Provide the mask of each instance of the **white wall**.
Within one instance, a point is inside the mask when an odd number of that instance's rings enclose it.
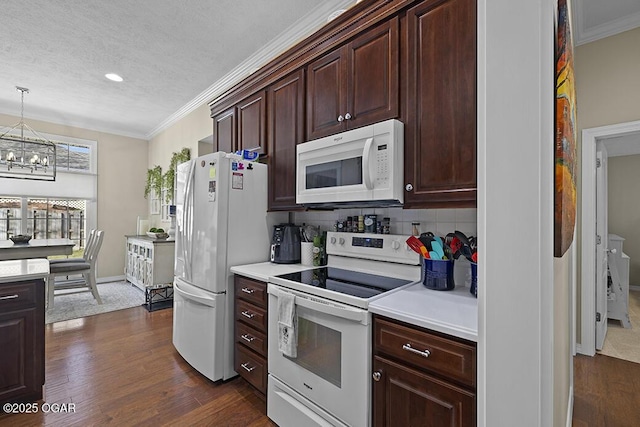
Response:
[[[567,372],[554,372],[553,247],[553,188],[554,22],[555,0],[478,0],[478,227],[480,262],[479,270],[478,425],[483,427],[550,426],[554,424],[554,375],[569,376]]]

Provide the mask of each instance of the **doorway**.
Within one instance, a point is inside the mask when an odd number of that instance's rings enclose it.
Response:
[[[598,185],[596,160],[600,153],[606,153],[603,159],[615,155],[627,155],[640,154],[640,121],[624,123],[582,130],[582,148],[581,169],[582,185],[581,193],[582,201],[581,205],[582,219],[581,246],[581,322],[580,329],[581,343],[577,348],[577,352],[591,356],[595,354],[598,334],[606,334],[606,306],[607,284],[605,279],[597,286],[597,271],[603,271],[597,265],[603,258],[603,251],[596,251],[598,236],[600,236],[601,248],[606,251],[608,237],[602,235],[603,227],[597,227],[597,205]],[[604,252],[604,260],[608,256]],[[600,313],[599,320],[596,313]],[[601,252],[599,258],[597,252]],[[604,335],[599,338],[603,339]]]

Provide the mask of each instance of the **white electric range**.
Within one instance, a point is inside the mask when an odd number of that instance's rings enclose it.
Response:
[[[371,425],[371,316],[367,309],[370,302],[420,281],[420,256],[408,248],[405,242],[408,236],[329,232],[327,236],[328,266],[269,278],[269,365],[267,415],[281,427],[305,425],[366,426]],[[295,295],[297,354],[294,358],[286,356],[278,350],[278,299],[284,292]]]

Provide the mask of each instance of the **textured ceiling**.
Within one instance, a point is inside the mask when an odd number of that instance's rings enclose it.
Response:
[[[26,86],[31,92],[25,96],[25,117],[120,134],[147,138],[179,110],[208,94],[206,90],[226,76],[246,59],[259,53],[275,39],[280,40],[301,22],[315,22],[315,26],[305,26],[305,34],[296,33],[298,39],[284,38],[289,45],[318,27],[333,10],[355,4],[355,0],[214,0],[3,0],[0,36],[0,113],[20,116],[20,95],[15,86]],[[125,80],[121,83],[113,83],[103,76],[110,72],[120,74]]]

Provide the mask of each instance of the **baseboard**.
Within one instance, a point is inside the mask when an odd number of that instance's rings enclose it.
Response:
[[[575,356],[577,354],[583,354],[582,351],[581,344],[577,343],[576,342],[575,351],[576,349],[576,354],[573,355]]]
[[[112,282],[123,281],[125,280],[125,276],[123,275],[119,276],[117,276],[105,277],[97,278],[96,281],[98,284],[103,283]]]
[[[572,427],[572,422],[573,408],[574,398],[573,385],[571,385],[569,391],[569,397],[568,402],[566,423],[566,427]]]
[[[629,288],[629,290],[634,291],[640,291],[640,285],[630,285]]]

